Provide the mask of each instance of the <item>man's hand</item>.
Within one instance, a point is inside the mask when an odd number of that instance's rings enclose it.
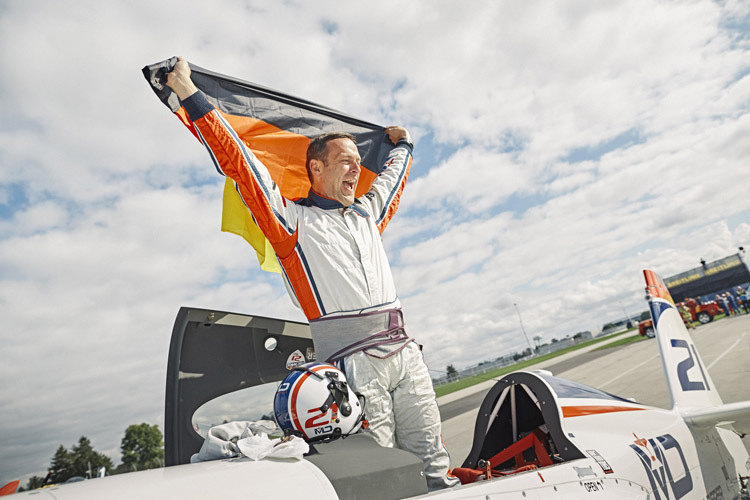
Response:
[[[385,132],[389,137],[393,144],[397,144],[399,140],[403,139],[411,143],[410,136],[408,132],[404,127],[398,126],[390,126],[385,128]]]
[[[191,71],[187,62],[183,57],[179,57],[178,61],[173,70],[167,76],[167,80],[166,84],[175,92],[180,100],[184,100],[199,90],[193,83],[190,77]]]

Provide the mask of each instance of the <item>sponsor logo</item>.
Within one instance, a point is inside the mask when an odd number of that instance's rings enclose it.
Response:
[[[692,478],[683,452],[679,443],[669,433],[652,439],[638,438],[630,446],[640,460],[651,486],[655,500],[672,499],[678,500],[683,497],[693,489]],[[667,458],[667,453],[670,449],[669,458]]]
[[[333,432],[333,428],[331,424],[316,428],[314,430],[314,434],[316,435],[320,435],[329,434]]]
[[[314,361],[316,360],[316,356],[314,348],[308,347],[306,350],[306,359],[309,361]]]
[[[305,358],[299,350],[295,350],[295,351],[291,353],[287,360],[286,365],[286,369],[290,370],[305,363]]]

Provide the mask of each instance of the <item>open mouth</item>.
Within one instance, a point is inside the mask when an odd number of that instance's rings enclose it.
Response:
[[[344,192],[349,193],[353,193],[356,186],[356,180],[344,180],[343,183],[343,188]]]

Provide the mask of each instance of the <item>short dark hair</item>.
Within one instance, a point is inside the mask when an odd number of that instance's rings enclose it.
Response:
[[[328,142],[338,139],[348,139],[356,144],[356,139],[352,134],[343,132],[334,132],[330,133],[324,133],[317,136],[312,139],[308,146],[306,157],[306,169],[311,185],[313,181],[313,179],[310,167],[310,163],[313,159],[321,161],[325,161],[327,154],[327,146]]]

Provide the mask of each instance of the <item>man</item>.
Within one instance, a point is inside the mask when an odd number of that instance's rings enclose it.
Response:
[[[750,294],[745,290],[743,290],[741,286],[737,286],[736,290],[739,303],[746,313],[750,312]]]
[[[740,315],[740,310],[738,302],[731,290],[724,293],[727,300],[733,315]]]
[[[693,323],[692,314],[690,308],[684,303],[679,306],[679,311],[682,317],[683,321],[685,325],[688,329],[696,329]]]
[[[380,235],[397,208],[411,162],[412,145],[407,130],[402,127],[389,127],[384,130],[396,146],[390,153],[383,170],[362,199],[354,199],[360,172],[360,156],[353,137],[347,134],[325,134],[312,140],[308,148],[306,164],[312,187],[307,198],[294,202],[284,199],[264,166],[243,143],[192,82],[188,63],[180,57],[174,69],[168,76],[167,84],[178,96],[218,168],[237,183],[241,195],[258,225],[273,246],[282,268],[285,284],[293,302],[301,308],[309,320],[318,361],[336,362],[343,370],[352,388],[366,397],[370,431],[381,446],[398,446],[422,457],[429,489],[436,489],[455,485],[459,481],[448,474],[449,458],[440,438],[440,418],[430,377],[417,344],[406,335],[399,302]]]
[[[715,300],[719,306],[720,306],[723,311],[725,315],[725,317],[729,317],[730,316],[730,312],[728,303],[726,299],[723,294],[718,294],[715,296]]]

